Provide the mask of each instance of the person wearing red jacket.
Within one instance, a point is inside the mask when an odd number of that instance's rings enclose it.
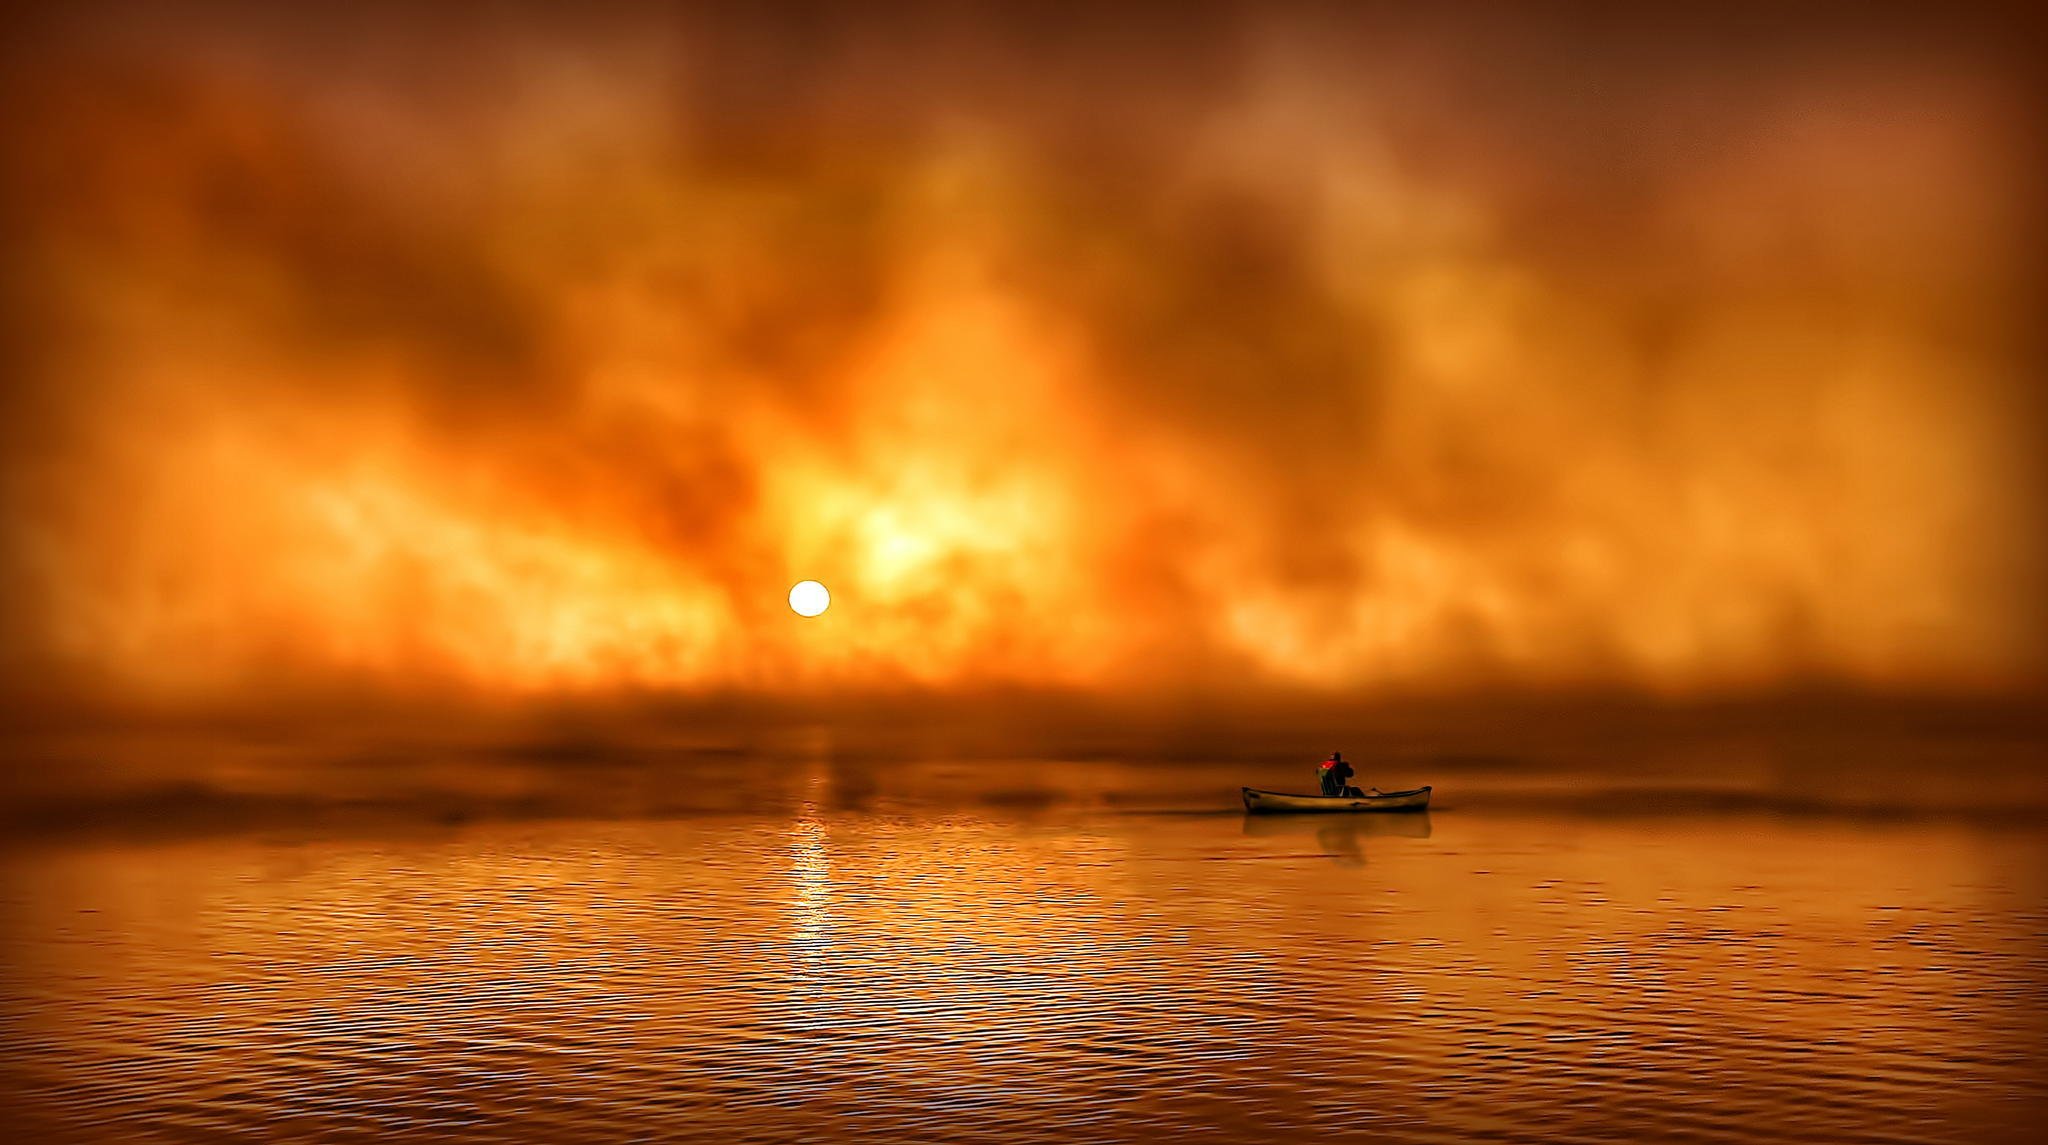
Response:
[[[1343,760],[1340,752],[1333,751],[1332,755],[1320,765],[1319,772],[1321,794],[1332,798],[1351,794],[1356,790],[1349,786],[1349,780],[1355,773],[1351,765]]]

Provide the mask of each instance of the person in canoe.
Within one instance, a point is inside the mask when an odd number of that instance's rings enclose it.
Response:
[[[1355,773],[1350,764],[1343,760],[1340,752],[1333,752],[1331,756],[1321,763],[1319,770],[1320,794],[1325,797],[1339,797],[1346,793],[1348,781]]]
[[[1343,760],[1341,753],[1333,751],[1332,755],[1319,766],[1320,793],[1327,797],[1361,797],[1366,793],[1348,783],[1355,772],[1349,763]]]

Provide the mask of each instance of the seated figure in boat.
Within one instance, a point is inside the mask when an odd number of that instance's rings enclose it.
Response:
[[[1350,764],[1342,759],[1341,752],[1334,752],[1321,765],[1319,770],[1320,792],[1325,797],[1357,796],[1363,794],[1349,785],[1349,780],[1355,773]]]

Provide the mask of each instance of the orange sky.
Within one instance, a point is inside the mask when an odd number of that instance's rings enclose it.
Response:
[[[1453,18],[1346,7],[835,9],[341,5],[333,10],[82,4],[23,25],[7,49],[6,663],[11,687],[197,704],[260,697],[285,684],[519,696],[1025,685],[1120,693],[1159,686],[1405,689],[1625,687],[1677,695],[1813,683],[1998,691],[2038,681],[2044,666],[2034,267],[2039,135],[2021,53],[1995,23],[1730,13],[1617,23],[1482,7]],[[825,617],[793,617],[783,594],[809,576],[835,593]]]

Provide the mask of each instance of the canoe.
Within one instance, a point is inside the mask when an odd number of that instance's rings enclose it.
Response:
[[[1247,787],[1241,789],[1247,813],[1320,813],[1394,811],[1420,811],[1427,808],[1432,788],[1426,786],[1407,791],[1372,794],[1360,797],[1332,797],[1260,791]]]

